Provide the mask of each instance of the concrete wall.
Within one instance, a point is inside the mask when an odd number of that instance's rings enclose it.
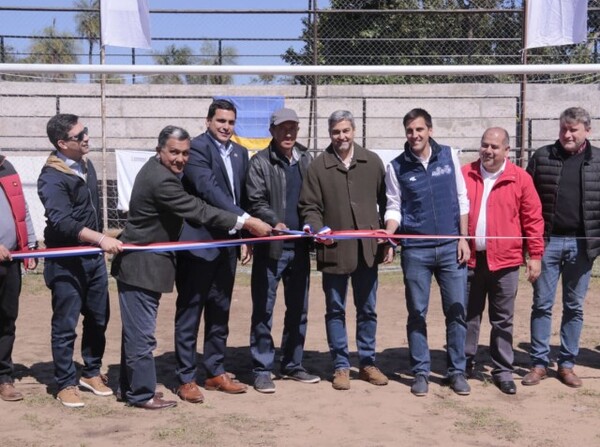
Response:
[[[351,110],[357,119],[357,136],[360,142],[373,149],[397,150],[404,142],[401,120],[405,113],[415,107],[426,108],[434,117],[434,138],[460,148],[477,149],[482,130],[492,125],[505,127],[514,138],[516,132],[519,84],[434,84],[416,85],[318,86],[317,124],[318,148],[327,146],[327,116],[336,109]],[[301,118],[300,141],[307,142],[309,131],[310,99],[307,87],[282,85],[264,86],[174,86],[152,85],[109,85],[106,92],[107,128],[107,149],[152,149],[160,129],[168,124],[178,124],[194,135],[204,131],[204,118],[213,95],[284,95],[287,106],[296,109]],[[93,147],[101,147],[101,106],[99,85],[79,84],[55,84],[0,82],[0,148],[20,150],[46,150],[48,146],[44,128],[48,118],[58,111],[75,113],[81,116],[90,129]],[[600,85],[557,85],[529,84],[527,89],[526,116],[532,120],[532,148],[556,139],[558,127],[556,121],[561,111],[570,106],[583,106],[596,118],[600,118]]]

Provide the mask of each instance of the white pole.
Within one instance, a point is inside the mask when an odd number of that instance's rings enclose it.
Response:
[[[549,74],[592,73],[600,73],[600,64],[566,64],[490,65],[468,65],[452,66],[444,65],[422,66],[346,66],[239,66],[233,65],[225,66],[209,65],[205,66],[197,65],[114,65],[58,64],[28,64],[6,63],[0,65],[0,74],[13,73],[63,73],[84,74],[88,73],[123,74],[140,74],[144,75],[163,74],[220,75],[248,75],[259,74],[282,75],[392,75],[471,75],[534,74],[542,72]]]

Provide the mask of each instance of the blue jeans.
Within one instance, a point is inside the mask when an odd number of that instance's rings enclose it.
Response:
[[[273,315],[279,282],[283,281],[285,303],[286,307],[281,345],[280,369],[282,373],[287,374],[303,369],[302,363],[307,326],[308,298],[310,270],[310,261],[308,251],[303,245],[296,250],[292,249],[283,249],[280,259],[274,260],[256,250],[253,260],[251,290],[253,307],[251,324],[250,343],[254,374],[268,373],[273,370],[275,353],[273,338],[271,334]]]
[[[109,319],[109,307],[108,284],[106,265],[103,255],[92,255],[58,258],[46,258],[44,268],[44,276],[47,287],[51,289],[52,301],[51,342],[56,382],[59,391],[69,386],[77,385],[76,369],[73,359],[75,340],[77,336],[76,329],[80,314],[83,315],[81,350],[84,365],[81,375],[87,378],[97,376],[100,372],[105,346],[105,333]]]
[[[407,328],[411,369],[414,374],[429,375],[431,368],[431,362],[427,339],[427,328],[426,319],[430,297],[431,280],[434,275],[440,288],[443,310],[445,316],[447,351],[448,376],[459,373],[464,373],[466,365],[465,349],[466,327],[465,317],[466,309],[466,288],[467,270],[466,265],[457,263],[457,240],[437,247],[413,247],[403,248],[401,252],[401,264],[404,276],[405,291],[408,314]]]
[[[579,341],[583,323],[583,304],[588,289],[593,261],[589,260],[586,253],[586,242],[572,237],[550,237],[542,261],[541,275],[533,285],[534,293],[531,317],[531,348],[530,355],[533,366],[547,367],[549,363],[551,329],[552,319],[552,308],[555,301],[556,291],[560,275],[562,274],[563,308],[560,335],[561,342],[558,360],[559,367],[573,368],[579,349]]]
[[[331,356],[334,363],[334,369],[348,368],[350,367],[345,317],[346,299],[349,278],[352,283],[353,293],[356,310],[356,340],[360,367],[373,365],[375,360],[377,317],[376,311],[377,271],[377,266],[369,267],[360,262],[357,268],[352,274],[340,274],[322,273],[322,283],[326,301],[326,313],[325,317],[327,337]]]

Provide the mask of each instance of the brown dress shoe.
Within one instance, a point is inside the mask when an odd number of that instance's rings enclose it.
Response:
[[[547,371],[545,367],[535,366],[523,377],[522,381],[522,385],[531,386],[539,384],[541,380],[545,379],[547,376]]]
[[[157,410],[164,409],[177,406],[177,402],[175,401],[165,400],[155,395],[153,398],[146,402],[141,404],[134,404],[133,406],[144,409],[149,410]]]
[[[23,394],[16,390],[13,383],[2,383],[0,386],[0,398],[5,401],[19,401],[23,399]]]
[[[175,393],[183,400],[192,403],[203,403],[204,397],[199,386],[193,381],[188,383],[180,385]]]
[[[206,379],[205,384],[205,390],[216,390],[232,394],[246,393],[247,389],[247,385],[243,384],[236,380],[231,379],[231,377],[226,373],[225,373],[218,376]]]
[[[558,376],[560,381],[564,384],[568,386],[573,388],[577,388],[582,386],[582,380],[574,373],[573,368],[566,368],[558,367]]]

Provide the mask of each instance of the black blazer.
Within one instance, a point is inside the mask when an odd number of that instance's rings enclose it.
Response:
[[[152,157],[142,168],[136,177],[132,191],[127,225],[120,237],[121,242],[139,245],[160,242],[177,241],[184,218],[197,224],[205,224],[226,231],[234,227],[237,219],[235,214],[214,208],[200,199],[186,193],[179,178],[161,164],[157,157]],[[127,251],[118,255],[113,262],[111,273],[119,280],[129,285],[161,293],[172,292],[175,276],[176,258],[174,252]]]
[[[205,132],[192,140],[189,160],[184,169],[184,176],[182,182],[187,192],[202,199],[207,203],[217,208],[231,212],[239,216],[244,215],[245,199],[245,186],[249,160],[247,148],[232,142],[233,147],[231,155],[234,187],[235,191],[232,191],[225,166],[218,149],[212,138]],[[186,219],[180,238],[181,241],[198,241],[230,239],[228,232],[207,223],[206,225],[196,225]],[[197,257],[209,261],[216,259],[219,253],[219,249],[206,249],[202,250],[188,251],[184,254]]]

